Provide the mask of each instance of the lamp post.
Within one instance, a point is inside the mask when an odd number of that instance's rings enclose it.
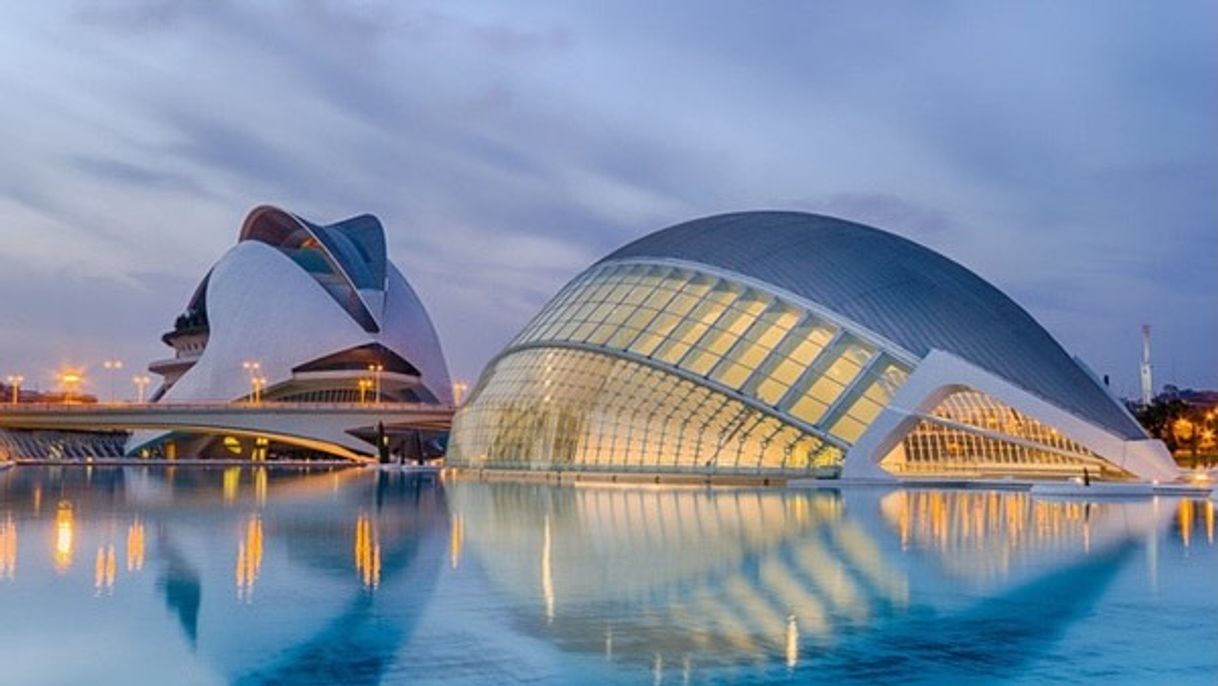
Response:
[[[8,375],[7,381],[11,388],[11,403],[15,405],[18,404],[20,387],[24,380],[23,375]]]
[[[375,387],[374,404],[380,404],[381,400],[381,375],[384,369],[382,364],[377,363],[368,366],[368,370],[373,372],[375,380]]]
[[[361,378],[357,380],[357,384],[359,391],[359,403],[362,405],[366,404],[366,399],[367,393],[373,385],[373,380],[365,378]]]
[[[109,372],[109,400],[112,404],[115,400],[115,377],[118,371],[122,369],[123,365],[121,360],[114,359],[103,361],[103,367]]]
[[[252,391],[252,399],[254,404],[261,404],[262,400],[262,393],[267,381],[267,377],[259,375],[254,377],[251,379]]]
[[[462,398],[467,387],[466,383],[462,381],[457,381],[453,383],[453,403],[455,407],[459,407],[461,404]]]
[[[147,375],[135,375],[132,380],[137,389],[137,402],[141,404],[145,402],[145,393],[147,388],[151,381],[151,378]]]
[[[59,373],[58,378],[59,383],[64,392],[63,403],[72,403],[73,393],[84,384],[85,379],[82,373],[71,369],[67,369]]]
[[[250,397],[250,402],[256,404],[259,399],[259,382],[261,366],[259,361],[246,361],[242,363],[243,369],[248,373],[251,390]]]

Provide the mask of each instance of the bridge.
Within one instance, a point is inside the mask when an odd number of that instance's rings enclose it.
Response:
[[[52,404],[33,403],[11,404],[0,407],[0,429],[24,429],[82,431],[150,430],[231,436],[263,437],[275,441],[319,451],[355,461],[370,461],[376,450],[374,443],[359,436],[375,436],[377,423],[382,423],[388,435],[410,431],[446,431],[450,427],[454,407],[416,403],[308,403],[267,401],[263,402],[201,403],[144,403]]]

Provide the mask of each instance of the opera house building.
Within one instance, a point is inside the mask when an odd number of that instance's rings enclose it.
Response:
[[[795,212],[742,212],[694,220],[650,234],[613,252],[568,283],[487,366],[469,400],[456,416],[447,460],[450,466],[478,469],[795,477],[1014,477],[1047,478],[1088,474],[1105,479],[1173,479],[1178,471],[1164,445],[1150,437],[1088,368],[1070,355],[1018,304],[965,267],[923,246],[882,230],[834,218]]]
[[[173,349],[173,356],[150,364],[150,370],[163,378],[152,400],[177,404],[251,401],[273,405],[377,402],[451,406],[452,388],[439,340],[425,308],[399,269],[388,259],[384,228],[374,216],[365,214],[330,225],[318,225],[279,208],[261,205],[248,213],[236,243],[210,268],[163,341]],[[359,425],[341,426],[303,412],[283,426],[269,419],[254,432],[226,434],[215,430],[137,431],[128,443],[128,453],[263,458],[268,453],[368,455],[376,453],[374,427]],[[394,453],[442,452],[440,434],[395,436]]]

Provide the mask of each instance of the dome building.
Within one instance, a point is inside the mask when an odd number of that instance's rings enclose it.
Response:
[[[164,342],[174,349],[174,357],[153,362],[148,369],[164,379],[152,398],[157,403],[214,403],[256,399],[261,402],[350,403],[381,401],[452,405],[451,382],[437,335],[423,304],[400,271],[387,257],[384,229],[375,216],[362,215],[330,225],[318,225],[276,207],[263,206],[253,209],[243,223],[237,243],[207,272]],[[133,452],[161,450],[172,442],[174,452],[193,454],[249,455],[268,444],[244,437],[142,431],[133,436],[128,449]],[[352,451],[368,454],[376,450],[353,429],[339,438]]]
[[[1178,472],[1165,447],[1151,438],[1084,365],[1072,357],[1021,307],[975,273],[931,250],[888,232],[836,218],[796,212],[742,212],[694,220],[647,235],[602,259],[567,284],[489,365],[455,421],[448,464],[476,468],[879,478],[899,476],[991,476],[1058,477],[1081,474],[1126,479],[1171,479]]]

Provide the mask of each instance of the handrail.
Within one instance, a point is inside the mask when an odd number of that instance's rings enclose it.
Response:
[[[87,414],[101,410],[171,412],[189,410],[257,410],[265,411],[288,410],[329,410],[340,411],[389,412],[413,410],[432,412],[453,412],[457,408],[447,405],[393,402],[368,403],[316,402],[285,402],[265,401],[259,402],[238,401],[234,402],[159,403],[115,402],[81,403],[32,403],[0,404],[0,414],[28,414],[54,412]]]

